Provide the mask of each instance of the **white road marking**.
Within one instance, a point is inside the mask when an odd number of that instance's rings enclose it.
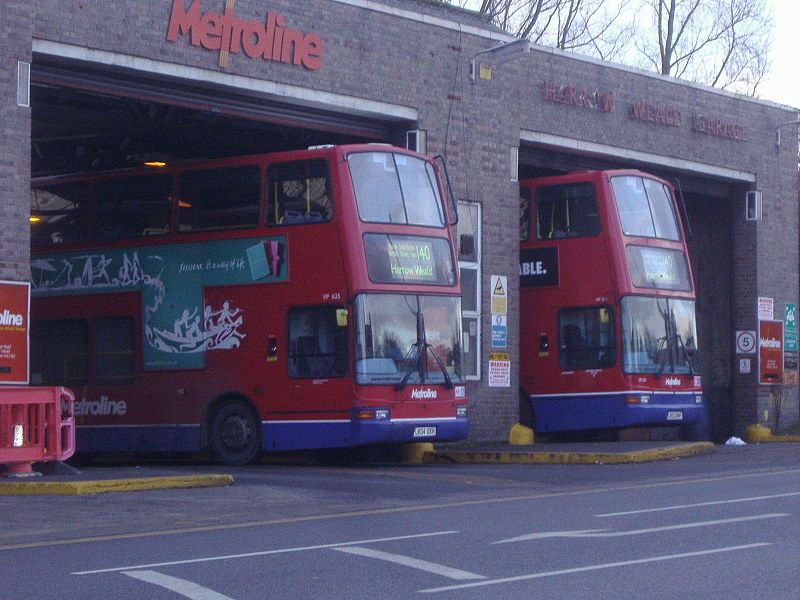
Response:
[[[637,510],[594,515],[601,518],[608,517],[626,516],[653,512],[657,512],[709,506],[758,501],[796,496],[800,495],[800,491],[788,493],[724,500],[712,501],[690,504],[678,505]]]
[[[84,575],[144,569],[159,567],[244,558],[331,548],[343,547],[352,545],[356,545],[422,538],[447,535],[459,533],[453,530],[402,536],[379,538],[310,546],[288,548],[229,555],[225,555],[183,560],[127,566],[70,573],[74,575]]]
[[[146,582],[166,589],[174,592],[192,600],[234,600],[227,596],[219,593],[199,585],[193,582],[148,570],[142,571],[122,571],[123,574],[138,580]]]
[[[449,586],[419,590],[419,593],[435,593],[484,586],[496,585],[543,578],[631,566],[708,555],[752,549],[762,547],[771,546],[771,543],[756,543],[752,544],[727,547],[669,555],[658,556],[632,560],[598,564],[581,567],[542,572],[518,576],[487,580]]]
[[[622,531],[596,530],[561,531],[533,533],[495,542],[493,544],[507,543],[552,538],[600,538],[621,537],[654,533],[659,532],[729,524],[791,516],[786,513],[770,513],[767,514],[688,523],[641,529]]]
[[[432,573],[457,580],[484,579],[487,577],[469,572],[445,566],[440,564],[422,560],[407,556],[379,551],[356,546],[335,548],[335,550],[347,553],[386,561]]]

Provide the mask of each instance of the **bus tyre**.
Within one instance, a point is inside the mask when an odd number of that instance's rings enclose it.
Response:
[[[220,461],[229,465],[244,465],[253,462],[261,450],[260,422],[252,408],[243,401],[234,400],[225,402],[216,409],[211,419],[210,426],[210,443],[213,454]]]

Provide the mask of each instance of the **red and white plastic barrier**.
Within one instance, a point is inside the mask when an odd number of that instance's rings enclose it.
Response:
[[[19,476],[34,475],[32,468],[33,462],[66,460],[75,453],[74,394],[65,387],[0,386],[0,464],[6,465],[6,476]]]

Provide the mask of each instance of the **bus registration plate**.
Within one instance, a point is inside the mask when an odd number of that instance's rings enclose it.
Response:
[[[413,434],[413,437],[417,438],[420,437],[431,437],[436,436],[437,430],[436,426],[429,426],[425,427],[415,427]]]
[[[683,415],[682,411],[669,411],[667,414],[667,420],[670,421],[682,420],[683,419]]]

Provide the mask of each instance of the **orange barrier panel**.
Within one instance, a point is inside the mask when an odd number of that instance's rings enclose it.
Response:
[[[32,462],[66,460],[75,453],[74,393],[63,387],[54,387],[0,386],[0,464],[6,464],[8,475],[24,476],[34,474],[32,470]]]

